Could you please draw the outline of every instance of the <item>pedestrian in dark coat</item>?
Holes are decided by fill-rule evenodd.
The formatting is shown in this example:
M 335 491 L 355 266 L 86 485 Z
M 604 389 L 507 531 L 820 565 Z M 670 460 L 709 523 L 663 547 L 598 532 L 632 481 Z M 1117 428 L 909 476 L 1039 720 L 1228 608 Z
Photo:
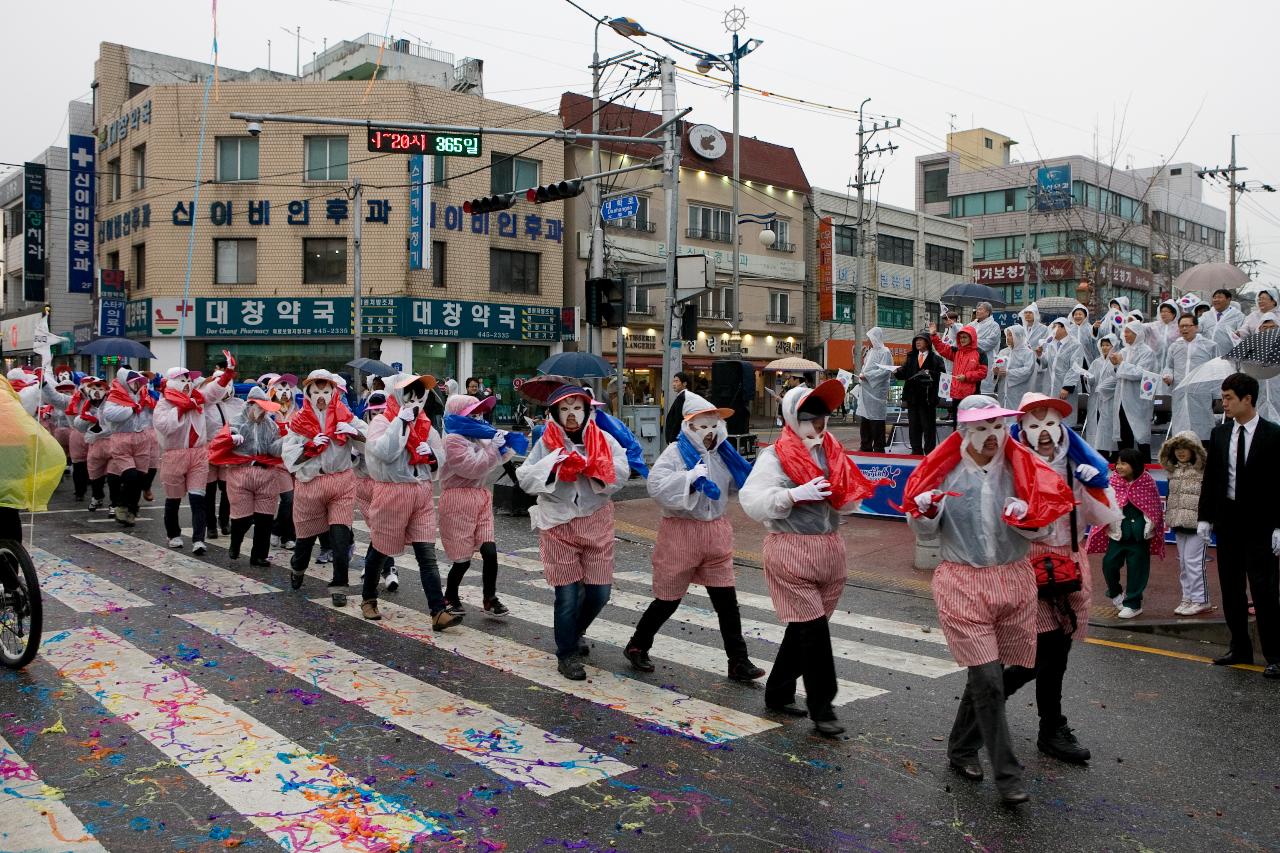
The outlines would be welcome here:
M 894 378 L 904 382 L 902 399 L 908 410 L 910 446 L 912 454 L 921 455 L 931 452 L 936 445 L 936 408 L 938 404 L 939 379 L 945 368 L 945 361 L 934 351 L 929 335 L 921 333 L 915 336 L 912 343 L 913 350 L 894 374 Z

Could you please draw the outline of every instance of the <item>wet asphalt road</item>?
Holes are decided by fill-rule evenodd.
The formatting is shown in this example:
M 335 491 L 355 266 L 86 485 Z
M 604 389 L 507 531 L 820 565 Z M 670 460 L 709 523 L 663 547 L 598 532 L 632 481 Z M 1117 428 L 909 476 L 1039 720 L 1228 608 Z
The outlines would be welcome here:
M 1178 657 L 1214 654 L 1218 649 L 1181 641 L 1094 631 L 1094 637 L 1151 648 L 1076 645 L 1067 678 L 1064 709 L 1094 759 L 1088 767 L 1068 766 L 1036 752 L 1034 694 L 1029 687 L 1010 700 L 1010 719 L 1032 802 L 1013 813 L 999 805 L 992 783 L 969 783 L 947 773 L 944 742 L 965 677 L 949 664 L 929 598 L 847 586 L 833 633 L 853 659 L 837 659 L 838 675 L 868 694 L 836 709 L 849 732 L 837 742 L 814 737 L 805 722 L 766 713 L 761 688 L 725 681 L 718 634 L 706 599 L 690 596 L 662 634 L 700 647 L 677 646 L 652 675 L 632 673 L 615 641 L 649 591 L 639 579 L 620 580 L 601 618 L 615 627 L 592 633 L 591 663 L 622 678 L 597 672 L 590 685 L 615 686 L 616 706 L 564 692 L 564 683 L 537 676 L 533 661 L 552 648 L 549 622 L 536 619 L 553 598 L 536 571 L 536 540 L 525 519 L 499 518 L 500 592 L 513 606 L 513 618 L 498 623 L 469 610 L 469 652 L 452 648 L 447 631 L 435 647 L 311 602 L 325 595 L 324 581 L 310 576 L 301 592 L 289 591 L 286 568 L 250 569 L 216 546 L 199 560 L 274 585 L 278 590 L 238 596 L 202 580 L 192 584 L 157 570 L 161 558 L 133 562 L 74 536 L 119 533 L 164 546 L 158 505 L 131 531 L 79 510 L 62 490 L 36 524 L 36 543 L 47 552 L 145 602 L 102 613 L 78 612 L 65 602 L 93 599 L 95 590 L 46 595 L 45 633 L 50 651 L 22 673 L 0 673 L 0 733 L 11 750 L 0 763 L 0 850 L 20 849 L 18 830 L 33 824 L 72 840 L 41 849 L 88 849 L 85 834 L 108 850 L 353 849 L 744 851 L 799 850 L 1184 851 L 1280 849 L 1280 683 Z M 636 712 L 655 687 L 672 719 L 711 707 L 751 730 L 740 737 L 697 736 Z M 467 725 L 470 702 L 547 734 L 508 737 L 529 765 L 502 775 L 492 736 Z M 304 829 L 342 822 L 343 805 L 376 797 L 383 811 L 414 816 L 423 831 L 415 842 L 385 819 L 345 825 L 346 839 Z M 373 693 L 350 660 L 376 662 L 400 686 L 423 683 L 461 698 L 456 703 L 395 702 L 385 677 Z M 538 756 L 549 740 L 581 746 L 581 772 L 549 796 L 534 790 L 557 769 Z M 397 626 L 430 634 L 416 572 L 403 571 L 401 590 L 383 598 L 418 612 L 395 611 Z M 305 647 L 318 639 L 351 655 L 332 667 L 347 673 L 357 702 L 315 675 L 327 666 Z M 752 658 L 769 663 L 777 646 L 756 635 L 777 624 L 769 611 L 745 605 Z M 250 607 L 242 644 L 217 636 L 207 625 Z M 649 548 L 618 542 L 618 571 L 648 572 Z M 910 624 L 895 634 L 860 626 L 852 613 Z M 759 571 L 739 569 L 740 592 L 768 594 Z M 48 803 L 60 803 L 84 827 L 79 836 L 51 817 Z M 149 727 L 128 708 L 152 700 L 163 724 Z M 305 807 L 281 817 L 271 797 L 281 789 Z M 477 655 L 476 632 L 509 640 Z M 188 703 L 162 704 L 177 680 Z M 276 622 L 290 631 L 288 642 L 261 629 Z M 48 657 L 77 661 L 64 678 Z M 410 723 L 453 733 L 425 737 Z M 339 767 L 346 782 L 336 784 L 324 768 Z M 160 668 L 138 676 L 139 659 Z

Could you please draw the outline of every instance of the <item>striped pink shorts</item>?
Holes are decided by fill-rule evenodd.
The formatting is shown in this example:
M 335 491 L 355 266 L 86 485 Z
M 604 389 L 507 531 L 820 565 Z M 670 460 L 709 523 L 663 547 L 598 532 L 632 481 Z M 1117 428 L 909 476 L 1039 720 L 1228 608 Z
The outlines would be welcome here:
M 395 557 L 403 553 L 406 545 L 422 542 L 434 545 L 436 530 L 432 485 L 429 481 L 412 483 L 391 483 L 373 481 L 369 523 L 373 547 L 386 556 Z
M 340 472 L 320 475 L 307 482 L 296 482 L 294 488 L 293 515 L 296 537 L 303 538 L 317 536 L 333 525 L 351 526 L 354 519 L 355 485 L 355 474 L 350 469 Z
M 160 465 L 160 478 L 168 499 L 180 498 L 189 493 L 204 494 L 208 480 L 208 450 L 207 445 L 193 448 L 165 450 Z
M 488 489 L 474 488 L 450 488 L 442 491 L 440 499 L 440 537 L 446 556 L 450 562 L 461 562 L 469 560 L 482 544 L 494 541 L 495 535 L 492 496 Z
M 733 564 L 733 529 L 727 518 L 723 516 L 710 522 L 665 516 L 660 520 L 655 548 L 652 555 L 653 575 L 652 585 L 655 598 L 668 601 L 678 600 L 685 595 L 690 584 L 696 583 L 706 587 L 733 587 L 736 582 Z
M 274 515 L 277 508 L 281 482 L 274 467 L 243 464 L 224 466 L 224 473 L 227 485 L 227 493 L 230 504 L 230 517 L 236 519 L 244 518 L 256 514 Z
M 1013 563 L 984 567 L 975 567 L 948 561 L 941 562 L 933 575 L 932 588 L 942 629 L 953 657 L 962 666 L 978 666 L 997 661 L 1005 665 L 1033 666 L 1036 658 L 1036 631 L 1037 593 L 1033 570 L 1026 558 Z
M 109 460 L 106 472 L 113 475 L 122 475 L 126 470 L 135 469 L 145 473 L 152 467 L 152 446 L 154 442 L 153 432 L 149 429 L 141 432 L 129 432 L 113 433 L 104 440 L 109 450 Z M 100 438 L 98 444 L 105 443 Z
M 87 461 L 88 447 L 83 433 L 76 429 L 72 429 L 69 435 L 68 442 L 68 454 L 70 459 L 73 463 Z
M 763 550 L 765 573 L 771 599 L 778 618 L 783 623 L 812 621 L 833 614 L 843 591 L 847 575 L 844 541 L 838 532 L 823 534 L 770 533 L 765 537 Z
M 95 480 L 105 476 L 108 472 L 111 458 L 110 437 L 99 437 L 93 444 L 87 444 L 87 451 L 86 460 L 90 479 Z
M 607 502 L 591 515 L 573 519 L 565 523 L 540 532 L 540 556 L 544 565 L 544 577 L 550 586 L 561 586 L 579 582 L 595 585 L 612 584 L 614 567 L 614 507 L 612 502 Z

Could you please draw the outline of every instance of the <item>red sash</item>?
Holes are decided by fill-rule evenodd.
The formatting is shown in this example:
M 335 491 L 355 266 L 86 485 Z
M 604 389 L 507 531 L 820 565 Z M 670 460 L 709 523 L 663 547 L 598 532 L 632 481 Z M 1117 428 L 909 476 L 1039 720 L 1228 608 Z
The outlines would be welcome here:
M 163 393 L 164 399 L 174 406 L 183 414 L 192 411 L 202 414 L 205 398 L 199 390 L 192 390 L 189 395 L 179 392 L 175 389 L 170 389 L 166 387 Z
M 136 416 L 145 405 L 141 400 L 149 399 L 149 395 L 144 389 L 139 398 L 135 398 L 125 385 L 118 380 L 113 380 L 105 401 L 131 408 Z
M 566 450 L 570 456 L 559 465 L 557 476 L 561 482 L 571 482 L 582 474 L 606 484 L 615 483 L 616 476 L 610 448 L 603 432 L 592 419 L 587 422 L 583 434 L 587 454 L 585 458 L 567 445 L 565 431 L 556 421 L 548 420 L 541 440 L 549 451 Z
M 213 465 L 240 465 L 255 462 L 269 466 L 279 466 L 283 463 L 281 458 L 264 454 L 257 454 L 249 455 L 236 452 L 231 437 L 229 426 L 223 426 L 214 437 L 209 446 L 209 462 Z
M 835 509 L 840 509 L 850 502 L 862 500 L 872 495 L 877 487 L 891 481 L 879 480 L 874 483 L 867 479 L 849 458 L 845 449 L 830 431 L 824 434 L 822 448 L 826 456 L 829 473 L 823 473 L 798 435 L 787 425 L 773 447 L 784 472 L 797 485 L 806 484 L 818 476 L 827 479 L 831 486 L 831 495 L 826 499 Z
M 289 430 L 303 436 L 309 440 L 304 446 L 304 454 L 310 458 L 323 452 L 323 447 L 316 445 L 314 439 L 322 433 L 328 436 L 330 440 L 343 446 L 349 436 L 336 432 L 338 424 L 352 421 L 354 416 L 339 397 L 335 396 L 326 411 L 326 417 L 323 431 L 309 401 L 304 398 L 302 408 L 289 419 Z

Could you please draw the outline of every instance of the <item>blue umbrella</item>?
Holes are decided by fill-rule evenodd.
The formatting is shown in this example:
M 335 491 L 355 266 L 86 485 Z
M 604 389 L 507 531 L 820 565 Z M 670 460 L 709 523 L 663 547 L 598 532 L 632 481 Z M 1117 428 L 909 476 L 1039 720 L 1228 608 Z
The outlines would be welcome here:
M 382 362 L 374 359 L 362 357 L 347 363 L 348 367 L 383 378 L 392 376 L 397 374 L 397 370 Z
M 151 351 L 141 344 L 128 338 L 118 337 L 101 337 L 83 346 L 78 350 L 78 354 L 98 356 L 116 356 L 128 359 L 152 359 L 157 358 Z
M 564 352 L 552 356 L 542 362 L 537 368 L 539 374 L 554 374 L 578 378 L 592 378 L 609 377 L 615 375 L 616 368 L 599 355 L 583 352 Z
M 956 305 L 975 306 L 981 302 L 990 302 L 995 307 L 1001 307 L 1005 305 L 1004 294 L 994 288 L 972 282 L 963 282 L 952 286 L 942 294 L 941 301 L 948 305 Z

